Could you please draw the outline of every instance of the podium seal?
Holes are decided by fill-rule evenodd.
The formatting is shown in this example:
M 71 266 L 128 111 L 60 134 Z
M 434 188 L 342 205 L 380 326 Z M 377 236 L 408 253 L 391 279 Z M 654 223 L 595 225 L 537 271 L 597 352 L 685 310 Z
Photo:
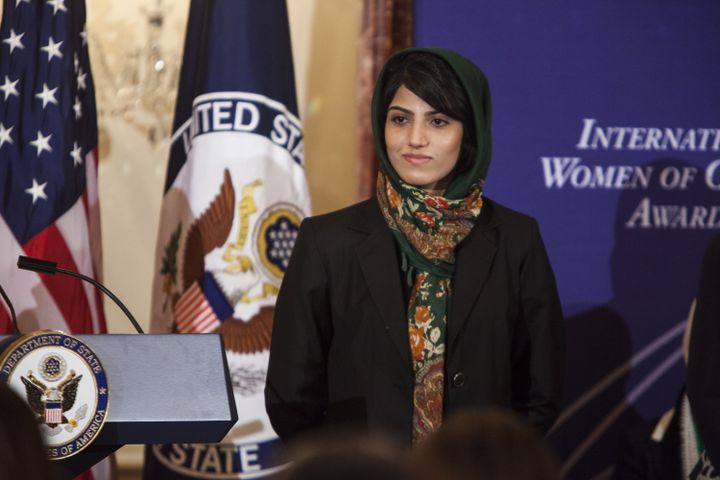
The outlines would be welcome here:
M 48 459 L 59 460 L 73 456 L 91 444 L 101 430 L 107 417 L 108 397 L 108 385 L 106 375 L 99 358 L 89 346 L 77 338 L 59 331 L 39 331 L 21 336 L 4 351 L 0 360 L 0 379 L 27 401 L 37 418 L 40 430 L 46 445 Z

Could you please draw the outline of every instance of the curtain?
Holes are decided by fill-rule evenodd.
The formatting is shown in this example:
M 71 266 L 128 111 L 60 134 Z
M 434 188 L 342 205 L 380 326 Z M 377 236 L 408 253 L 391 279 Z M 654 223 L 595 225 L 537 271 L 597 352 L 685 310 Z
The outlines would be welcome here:
M 412 0 L 363 0 L 362 24 L 360 34 L 358 61 L 358 172 L 357 195 L 358 200 L 363 200 L 375 194 L 375 183 L 378 166 L 378 160 L 375 153 L 370 120 L 372 94 L 378 73 L 391 54 L 398 50 L 412 46 Z

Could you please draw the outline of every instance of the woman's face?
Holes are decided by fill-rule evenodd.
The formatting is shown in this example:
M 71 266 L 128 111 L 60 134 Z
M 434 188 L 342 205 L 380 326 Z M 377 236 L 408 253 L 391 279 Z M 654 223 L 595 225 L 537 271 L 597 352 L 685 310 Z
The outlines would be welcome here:
M 451 179 L 450 175 L 458 161 L 463 135 L 463 126 L 461 122 L 437 111 L 423 100 L 404 86 L 401 86 L 394 96 L 388 109 L 385 126 L 385 142 L 388 156 L 391 164 L 402 180 L 407 183 L 421 188 L 432 194 L 439 195 L 443 194 Z

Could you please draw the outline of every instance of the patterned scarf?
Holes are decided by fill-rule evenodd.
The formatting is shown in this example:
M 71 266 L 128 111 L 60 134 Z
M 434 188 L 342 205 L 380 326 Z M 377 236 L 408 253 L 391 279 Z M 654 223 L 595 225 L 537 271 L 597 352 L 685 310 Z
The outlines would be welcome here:
M 379 172 L 377 183 L 377 198 L 386 221 L 401 248 L 402 270 L 407 274 L 408 285 L 412 285 L 407 311 L 408 328 L 415 382 L 413 392 L 413 444 L 417 442 L 440 427 L 442 421 L 444 382 L 444 363 L 447 311 L 452 277 L 455 269 L 455 248 L 469 233 L 482 208 L 482 181 L 475 183 L 464 198 L 453 200 L 429 194 L 422 189 L 400 182 L 400 192 L 395 189 L 384 173 Z

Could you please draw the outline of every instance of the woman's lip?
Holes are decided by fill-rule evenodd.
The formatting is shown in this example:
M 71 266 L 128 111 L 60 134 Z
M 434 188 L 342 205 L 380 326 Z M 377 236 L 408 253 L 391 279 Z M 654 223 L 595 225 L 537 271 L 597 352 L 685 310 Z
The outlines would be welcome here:
M 426 163 L 431 160 L 431 157 L 429 156 L 413 154 L 402 154 L 403 158 L 410 163 L 417 165 L 423 164 Z

